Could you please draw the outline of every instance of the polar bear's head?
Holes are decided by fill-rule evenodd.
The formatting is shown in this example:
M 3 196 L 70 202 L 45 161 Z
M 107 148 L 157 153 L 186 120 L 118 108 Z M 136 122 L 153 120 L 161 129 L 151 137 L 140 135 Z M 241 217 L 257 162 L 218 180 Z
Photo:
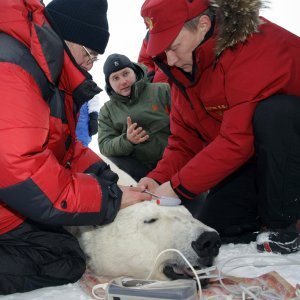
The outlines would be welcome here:
M 114 222 L 107 225 L 87 230 L 81 234 L 80 241 L 82 247 L 89 259 L 89 266 L 99 275 L 113 277 L 124 276 L 128 276 L 142 279 L 146 278 L 152 269 L 156 258 L 161 251 L 170 248 L 174 248 L 182 252 L 192 265 L 202 267 L 211 265 L 214 257 L 219 253 L 220 241 L 218 234 L 211 228 L 206 226 L 194 218 L 184 206 L 166 207 L 158 205 L 154 202 L 150 201 L 145 201 L 120 210 Z M 170 270 L 177 270 L 186 265 L 181 257 L 177 254 L 173 252 L 168 252 L 162 255 L 158 266 L 153 274 L 152 278 L 157 279 L 166 279 L 165 274 L 170 275 Z M 176 265 L 176 269 L 170 267 Z

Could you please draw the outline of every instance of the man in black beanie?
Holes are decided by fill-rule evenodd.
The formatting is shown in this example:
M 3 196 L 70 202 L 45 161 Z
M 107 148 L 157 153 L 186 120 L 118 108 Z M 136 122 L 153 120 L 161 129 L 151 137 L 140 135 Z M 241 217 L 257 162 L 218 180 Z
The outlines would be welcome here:
M 53 0 L 46 6 L 46 15 L 51 22 L 53 20 L 55 24 L 52 24 L 57 33 L 61 35 L 64 40 L 80 45 L 84 46 L 89 49 L 90 49 L 99 54 L 103 54 L 109 39 L 108 23 L 107 18 L 107 0 Z
M 46 6 L 46 15 L 56 31 L 64 40 L 77 64 L 86 71 L 90 71 L 97 60 L 98 54 L 103 54 L 107 44 L 109 37 L 107 15 L 107 4 L 106 0 L 90 0 L 86 1 L 78 0 L 53 0 Z M 99 98 L 95 97 L 81 106 L 76 131 L 76 135 L 79 141 L 86 146 L 91 142 L 92 136 L 98 132 L 98 126 L 97 122 L 99 109 Z
M 116 53 L 108 56 L 103 66 L 103 71 L 105 78 L 106 85 L 106 89 L 109 95 L 110 95 L 113 90 L 109 82 L 109 78 L 111 74 L 123 69 L 127 68 L 127 67 L 132 69 L 133 71 L 138 73 L 138 68 L 127 56 L 120 54 L 116 54 Z
M 157 163 L 162 157 L 170 133 L 169 124 L 169 113 L 171 105 L 170 90 L 169 84 L 165 83 L 153 83 L 149 82 L 146 72 L 146 66 L 132 62 L 129 58 L 121 54 L 116 53 L 108 56 L 104 64 L 103 68 L 106 84 L 106 90 L 110 100 L 105 103 L 100 110 L 98 136 L 98 140 L 100 152 L 107 157 L 121 169 L 127 173 L 137 181 L 144 177 L 155 167 Z
M 96 58 L 96 54 L 104 52 L 109 36 L 106 16 L 107 6 L 106 0 L 55 0 L 50 3 L 46 12 L 41 0 L 0 0 L 0 12 L 5 18 L 0 19 L 0 99 L 1 103 L 0 118 L 0 153 L 1 161 L 0 184 L 0 295 L 25 292 L 39 288 L 76 282 L 86 270 L 86 258 L 76 238 L 64 229 L 64 226 L 102 225 L 112 222 L 121 208 L 152 197 L 139 188 L 117 186 L 118 177 L 98 155 L 77 140 L 75 132 L 78 108 L 99 93 L 100 89 L 86 70 L 90 69 Z M 69 49 L 63 41 L 69 43 Z

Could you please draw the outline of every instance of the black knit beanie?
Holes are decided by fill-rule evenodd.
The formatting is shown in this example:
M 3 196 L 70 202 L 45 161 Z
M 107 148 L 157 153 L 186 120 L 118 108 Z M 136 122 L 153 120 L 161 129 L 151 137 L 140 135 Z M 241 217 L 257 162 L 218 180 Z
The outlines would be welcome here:
M 125 68 L 128 67 L 134 70 L 135 72 L 135 67 L 133 63 L 131 62 L 129 58 L 124 55 L 118 54 L 115 53 L 108 56 L 104 64 L 103 69 L 103 70 L 105 77 L 106 84 L 110 86 L 109 81 L 109 76 L 113 73 Z
M 107 15 L 107 0 L 52 0 L 46 7 L 46 14 L 48 13 L 50 17 L 55 23 L 54 25 L 61 35 L 63 39 L 84 46 L 101 54 L 103 54 L 107 45 L 109 37 Z

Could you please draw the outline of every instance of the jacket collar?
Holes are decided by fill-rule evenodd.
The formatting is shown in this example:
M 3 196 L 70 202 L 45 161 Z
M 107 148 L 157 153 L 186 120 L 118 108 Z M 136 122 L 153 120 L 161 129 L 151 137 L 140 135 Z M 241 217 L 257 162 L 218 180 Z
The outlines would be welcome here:
M 210 0 L 210 5 L 215 11 L 217 24 L 219 29 L 215 50 L 216 57 L 218 58 L 224 50 L 231 48 L 241 42 L 243 43 L 251 34 L 259 32 L 259 27 L 262 23 L 262 21 L 259 17 L 259 10 L 267 5 L 263 2 L 269 2 L 266 0 L 241 0 L 237 1 L 229 0 Z
M 31 53 L 43 71 L 50 83 L 55 85 L 59 84 L 60 88 L 70 93 L 75 89 L 86 79 L 91 79 L 91 77 L 87 72 L 83 72 L 78 65 L 74 63 L 63 47 L 66 47 L 63 41 L 55 32 L 51 27 L 44 14 L 45 8 L 41 1 L 37 0 L 26 0 L 22 1 L 16 0 L 10 0 L 8 1 L 0 1 L 0 31 L 7 33 L 17 39 L 28 47 Z

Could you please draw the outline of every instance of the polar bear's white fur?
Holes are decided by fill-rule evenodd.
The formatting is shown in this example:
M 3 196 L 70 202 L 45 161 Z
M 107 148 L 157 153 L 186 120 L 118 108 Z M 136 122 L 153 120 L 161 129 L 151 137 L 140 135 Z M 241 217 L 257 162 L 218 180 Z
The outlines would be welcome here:
M 174 248 L 180 250 L 192 265 L 199 265 L 198 256 L 191 246 L 191 242 L 196 240 L 205 232 L 212 232 L 213 230 L 192 217 L 188 210 L 182 206 L 170 207 L 163 207 L 151 201 L 145 201 L 120 210 L 114 222 L 107 225 L 85 231 L 81 236 L 80 241 L 82 247 L 89 259 L 88 265 L 99 275 L 114 277 L 126 275 L 136 278 L 146 278 L 152 269 L 155 260 L 158 254 L 163 250 L 170 248 Z M 178 265 L 184 265 L 183 260 L 175 253 L 167 253 L 162 256 L 163 266 L 168 261 L 173 260 Z M 161 266 L 154 271 L 153 278 L 160 279 L 165 279 Z
M 146 278 L 152 269 L 156 258 L 161 251 L 170 248 L 174 248 L 182 252 L 192 265 L 199 265 L 199 257 L 190 244 L 205 235 L 200 247 L 207 248 L 197 252 L 205 254 L 202 258 L 202 262 L 209 261 L 217 255 L 220 244 L 218 235 L 213 229 L 194 219 L 188 210 L 183 206 L 168 207 L 157 205 L 155 201 L 145 201 L 120 210 L 117 216 L 113 222 L 107 225 L 95 227 L 91 226 L 83 226 L 80 231 L 79 241 L 83 250 L 87 254 L 88 260 L 88 265 L 96 274 L 109 277 L 128 276 L 141 279 Z M 161 257 L 160 263 L 160 267 L 156 268 L 152 278 L 161 279 L 166 279 L 162 271 L 164 265 L 171 264 L 184 265 L 182 258 L 174 252 L 168 252 Z M 114 172 L 118 173 L 119 177 L 119 183 L 125 185 L 135 184 L 135 181 L 128 175 L 117 167 L 110 161 L 104 158 Z

